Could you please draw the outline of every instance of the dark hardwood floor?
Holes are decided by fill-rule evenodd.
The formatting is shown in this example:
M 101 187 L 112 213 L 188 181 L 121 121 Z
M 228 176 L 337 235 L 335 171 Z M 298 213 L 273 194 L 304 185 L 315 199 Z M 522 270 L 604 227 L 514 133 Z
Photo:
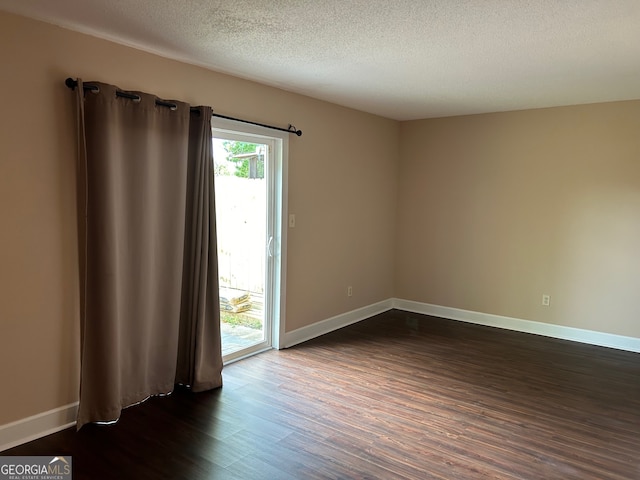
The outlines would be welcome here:
M 479 479 L 640 479 L 640 354 L 614 350 L 401 312 L 391 311 L 284 351 L 271 351 L 225 367 L 223 389 L 194 395 L 183 390 L 127 409 L 117 425 L 66 430 L 1 453 L 5 455 L 73 455 L 74 479 L 270 479 Z

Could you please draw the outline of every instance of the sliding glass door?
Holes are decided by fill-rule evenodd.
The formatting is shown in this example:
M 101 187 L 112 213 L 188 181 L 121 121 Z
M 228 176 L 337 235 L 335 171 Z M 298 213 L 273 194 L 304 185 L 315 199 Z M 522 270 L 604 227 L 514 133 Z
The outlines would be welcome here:
M 277 148 L 277 139 L 240 131 L 213 128 L 214 161 L 221 320 L 223 359 L 228 362 L 277 346 L 279 330 L 281 290 L 280 285 L 281 263 L 280 248 L 281 244 L 282 182 L 277 181 L 282 148 Z

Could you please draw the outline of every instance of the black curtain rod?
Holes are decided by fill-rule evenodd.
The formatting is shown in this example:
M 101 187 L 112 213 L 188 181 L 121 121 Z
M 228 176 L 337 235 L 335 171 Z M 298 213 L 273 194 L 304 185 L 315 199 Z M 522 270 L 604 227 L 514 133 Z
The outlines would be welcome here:
M 256 122 L 251 121 L 215 113 L 212 113 L 212 116 L 262 127 L 295 134 L 298 136 L 302 136 L 302 131 L 297 129 L 291 123 L 288 128 L 284 128 Z M 139 95 L 118 90 L 116 90 L 116 96 L 136 100 L 140 99 Z M 65 81 L 65 85 L 73 91 L 78 86 L 78 82 L 72 78 L 67 78 Z M 156 99 L 156 105 L 176 109 L 176 104 L 158 99 Z M 99 88 L 97 85 L 83 84 L 83 89 L 96 92 L 99 92 Z M 199 111 L 198 109 L 192 107 L 191 111 Z

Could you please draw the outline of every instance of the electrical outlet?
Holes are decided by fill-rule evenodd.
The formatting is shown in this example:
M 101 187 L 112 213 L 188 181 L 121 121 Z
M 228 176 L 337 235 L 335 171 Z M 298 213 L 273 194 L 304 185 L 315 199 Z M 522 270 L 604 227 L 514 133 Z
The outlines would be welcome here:
M 353 291 L 352 286 L 348 286 L 347 290 L 347 294 L 350 298 L 353 294 Z
M 544 294 L 542 296 L 542 305 L 545 306 L 550 306 L 550 295 Z

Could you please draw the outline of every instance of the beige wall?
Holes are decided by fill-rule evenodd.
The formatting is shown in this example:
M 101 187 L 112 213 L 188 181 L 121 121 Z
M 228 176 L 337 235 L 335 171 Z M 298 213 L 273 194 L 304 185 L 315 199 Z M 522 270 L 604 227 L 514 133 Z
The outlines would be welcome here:
M 401 159 L 399 174 L 396 258 L 396 296 L 404 299 L 640 338 L 640 134 L 640 101 L 634 101 L 406 122 L 401 125 Z M 551 307 L 541 307 L 541 294 L 551 294 Z
M 297 228 L 290 230 L 287 278 L 287 331 L 292 330 L 393 296 L 394 224 L 399 123 L 195 67 L 24 18 L 0 13 L 0 88 L 3 113 L 0 117 L 0 358 L 0 425 L 76 401 L 78 385 L 78 296 L 75 212 L 75 160 L 73 94 L 62 83 L 67 76 L 98 80 L 196 104 L 212 105 L 217 112 L 285 126 L 290 122 L 305 131 L 302 137 L 291 136 L 289 166 L 289 211 L 297 215 Z M 346 285 L 354 286 L 354 297 L 346 297 Z

